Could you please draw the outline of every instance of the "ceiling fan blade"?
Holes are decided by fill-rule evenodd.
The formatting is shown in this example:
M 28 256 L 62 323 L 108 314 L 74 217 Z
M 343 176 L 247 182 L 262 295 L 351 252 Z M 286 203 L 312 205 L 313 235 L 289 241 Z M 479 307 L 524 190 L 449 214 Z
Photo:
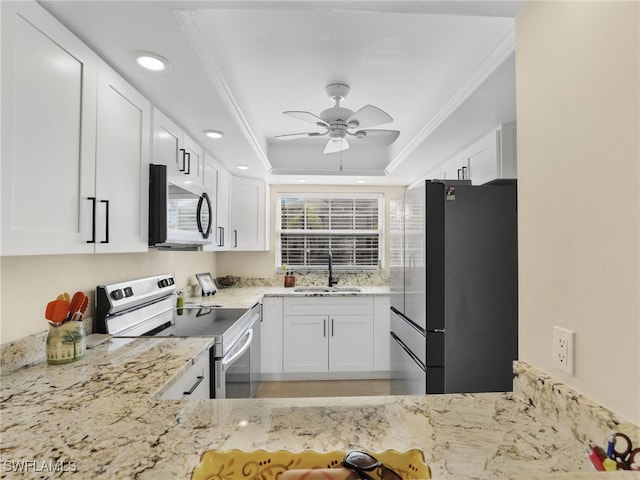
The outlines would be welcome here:
M 314 137 L 325 135 L 329 132 L 327 131 L 328 132 L 320 133 L 316 132 L 298 133 L 290 134 L 278 135 L 274 137 L 280 140 L 294 140 L 303 138 Z
M 286 111 L 282 113 L 284 114 L 303 121 L 328 128 L 328 124 L 321 118 L 309 112 L 303 111 Z
M 358 128 L 365 128 L 384 124 L 392 122 L 393 118 L 381 109 L 372 105 L 366 105 L 357 111 L 347 120 L 347 124 L 354 121 L 358 122 Z
M 366 133 L 366 136 L 360 138 L 357 134 L 358 132 L 352 135 L 357 139 L 363 142 L 379 146 L 387 146 L 394 142 L 399 136 L 400 132 L 396 130 L 370 129 L 361 131 Z
M 348 149 L 349 145 L 346 139 L 342 138 L 343 139 L 330 139 L 326 145 L 324 150 L 324 154 L 335 153 Z

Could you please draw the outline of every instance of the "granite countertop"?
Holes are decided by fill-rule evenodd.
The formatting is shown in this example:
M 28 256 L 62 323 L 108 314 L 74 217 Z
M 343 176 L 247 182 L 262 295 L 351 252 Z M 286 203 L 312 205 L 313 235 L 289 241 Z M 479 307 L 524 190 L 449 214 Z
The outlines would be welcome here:
M 360 292 L 346 291 L 338 289 L 330 292 L 304 291 L 296 291 L 296 288 L 290 288 L 270 286 L 256 286 L 254 287 L 232 287 L 219 289 L 214 296 L 202 297 L 191 297 L 186 300 L 186 304 L 207 305 L 220 305 L 224 307 L 235 308 L 248 308 L 258 302 L 264 297 L 312 297 L 329 296 L 333 297 L 338 296 L 360 296 L 364 295 L 371 296 L 389 295 L 390 291 L 388 286 L 363 286 L 351 287 L 343 286 L 339 288 L 358 288 Z M 301 286 L 298 288 L 318 288 L 318 286 Z
M 81 478 L 165 478 L 188 479 L 204 451 L 211 449 L 276 449 L 302 450 L 367 449 L 372 451 L 422 449 L 436 479 L 486 478 L 541 479 L 552 473 L 591 470 L 581 444 L 565 430 L 558 429 L 543 415 L 537 415 L 531 406 L 508 393 L 408 396 L 295 399 L 160 401 L 154 398 L 161 387 L 175 377 L 189 360 L 208 348 L 208 340 L 201 338 L 149 338 L 111 339 L 86 352 L 85 358 L 73 364 L 53 366 L 41 362 L 3 375 L 0 402 L 2 407 L 1 478 L 55 478 L 65 475 L 61 468 L 53 472 L 37 470 L 19 473 L 15 462 L 32 461 L 40 468 L 44 462 L 55 462 L 68 470 L 77 470 Z M 602 474 L 554 475 L 556 479 L 602 478 Z M 639 478 L 628 472 L 621 472 L 612 478 Z

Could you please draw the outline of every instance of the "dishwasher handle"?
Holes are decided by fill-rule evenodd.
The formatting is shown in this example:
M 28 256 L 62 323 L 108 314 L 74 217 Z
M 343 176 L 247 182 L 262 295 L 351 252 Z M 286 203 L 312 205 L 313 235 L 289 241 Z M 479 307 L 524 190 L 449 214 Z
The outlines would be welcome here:
M 222 365 L 225 370 L 234 362 L 240 357 L 250 348 L 253 337 L 253 329 L 249 329 L 245 334 L 247 338 L 244 343 L 236 352 L 232 354 L 229 358 L 223 357 L 222 361 Z M 238 344 L 240 341 L 238 339 Z

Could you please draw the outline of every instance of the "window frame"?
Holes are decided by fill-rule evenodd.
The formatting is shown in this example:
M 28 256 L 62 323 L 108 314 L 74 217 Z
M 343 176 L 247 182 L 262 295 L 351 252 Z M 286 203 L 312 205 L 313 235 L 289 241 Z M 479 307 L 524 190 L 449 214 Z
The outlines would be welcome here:
M 275 248 L 276 252 L 275 259 L 275 267 L 277 271 L 282 270 L 282 198 L 307 199 L 324 199 L 331 200 L 348 199 L 352 200 L 359 199 L 376 200 L 378 208 L 377 215 L 377 229 L 366 231 L 375 232 L 378 238 L 378 264 L 369 266 L 345 265 L 333 265 L 334 270 L 339 270 L 345 272 L 368 272 L 383 269 L 385 265 L 384 253 L 385 249 L 384 240 L 385 198 L 384 193 L 373 192 L 367 193 L 312 192 L 307 193 L 291 192 L 278 192 L 276 196 Z M 316 232 L 336 237 L 352 235 L 358 230 L 323 230 Z M 303 266 L 288 267 L 287 270 L 325 270 L 327 265 L 307 265 Z

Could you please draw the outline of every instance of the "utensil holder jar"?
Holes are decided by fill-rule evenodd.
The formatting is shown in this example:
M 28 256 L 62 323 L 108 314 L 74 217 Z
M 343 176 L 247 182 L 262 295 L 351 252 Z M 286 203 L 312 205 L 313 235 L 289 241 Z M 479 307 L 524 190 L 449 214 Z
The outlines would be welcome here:
M 46 341 L 46 355 L 48 364 L 68 364 L 79 360 L 84 357 L 86 348 L 86 336 L 82 321 L 67 321 L 56 326 L 52 325 L 49 326 L 49 332 Z
M 290 288 L 295 286 L 295 276 L 291 275 L 285 275 L 284 280 L 284 287 L 286 288 Z

